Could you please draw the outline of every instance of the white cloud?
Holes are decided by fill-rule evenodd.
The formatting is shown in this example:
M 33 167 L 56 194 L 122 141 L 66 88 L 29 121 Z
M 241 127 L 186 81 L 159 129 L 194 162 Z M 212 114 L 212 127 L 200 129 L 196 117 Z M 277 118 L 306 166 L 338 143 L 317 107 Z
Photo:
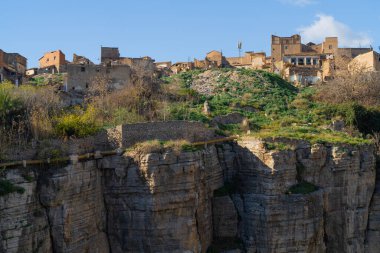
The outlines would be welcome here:
M 310 5 L 316 3 L 316 1 L 314 0 L 278 0 L 281 2 L 285 4 L 290 4 L 298 6 L 303 6 Z
M 325 37 L 339 37 L 339 46 L 344 47 L 350 47 L 369 46 L 372 41 L 370 37 L 366 33 L 362 32 L 354 32 L 350 27 L 343 23 L 338 21 L 332 16 L 321 14 L 317 15 L 317 19 L 311 25 L 299 28 L 298 30 L 302 37 L 304 42 L 315 42 L 317 43 L 323 41 Z

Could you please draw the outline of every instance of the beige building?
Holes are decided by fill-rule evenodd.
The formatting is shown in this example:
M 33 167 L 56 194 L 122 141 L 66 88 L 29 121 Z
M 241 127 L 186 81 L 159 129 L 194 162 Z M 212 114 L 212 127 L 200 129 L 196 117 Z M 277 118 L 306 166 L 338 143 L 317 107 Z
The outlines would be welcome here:
M 334 73 L 334 56 L 338 50 L 338 37 L 326 37 L 322 43 L 318 44 L 311 42 L 304 44 L 302 43 L 300 35 L 294 35 L 290 37 L 281 37 L 272 35 L 272 59 L 273 63 L 272 70 L 292 82 L 305 85 L 318 83 L 332 77 Z
M 380 71 L 380 54 L 374 51 L 371 51 L 366 53 L 357 56 L 350 62 L 348 67 L 350 71 L 362 71 L 367 72 L 376 71 Z
M 287 54 L 297 54 L 302 52 L 301 36 L 299 35 L 294 35 L 290 37 L 281 37 L 273 35 L 272 36 L 271 44 L 271 48 L 272 60 L 275 62 L 282 61 L 284 55 Z
M 171 65 L 170 70 L 175 74 L 177 74 L 181 72 L 185 72 L 194 69 L 194 67 L 195 67 L 193 62 L 178 62 Z
M 63 72 L 65 71 L 65 67 L 67 63 L 65 59 L 65 55 L 61 50 L 57 50 L 55 51 L 49 52 L 44 54 L 44 56 L 39 59 L 39 68 L 44 71 L 42 72 L 57 73 Z
M 259 53 L 251 52 L 247 52 L 241 57 L 227 57 L 226 60 L 230 66 L 239 68 L 243 68 L 258 69 L 270 68 L 270 65 L 266 66 L 267 65 L 266 54 L 265 52 L 257 52 Z

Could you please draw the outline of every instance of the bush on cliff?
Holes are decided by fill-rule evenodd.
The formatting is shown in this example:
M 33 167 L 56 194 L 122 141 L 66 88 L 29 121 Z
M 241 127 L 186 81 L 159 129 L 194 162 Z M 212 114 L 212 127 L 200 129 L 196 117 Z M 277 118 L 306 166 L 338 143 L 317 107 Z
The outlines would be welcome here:
M 0 179 L 0 197 L 12 193 L 16 192 L 20 194 L 23 194 L 25 191 L 25 189 L 19 186 L 17 186 L 8 180 L 2 179 Z
M 76 107 L 72 112 L 66 113 L 56 118 L 55 131 L 59 136 L 68 137 L 74 136 L 77 137 L 84 137 L 92 135 L 101 129 L 96 122 L 96 111 L 94 107 L 89 107 L 81 113 L 80 108 Z

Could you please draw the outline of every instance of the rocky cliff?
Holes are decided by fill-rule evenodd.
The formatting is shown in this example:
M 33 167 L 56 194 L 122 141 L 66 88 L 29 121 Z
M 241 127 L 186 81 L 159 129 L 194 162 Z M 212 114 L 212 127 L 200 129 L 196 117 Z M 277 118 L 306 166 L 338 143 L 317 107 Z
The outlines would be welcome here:
M 27 168 L 1 169 L 0 194 L 0 252 L 203 252 L 225 252 L 233 250 L 239 252 L 377 252 L 380 235 L 380 218 L 379 184 L 375 191 L 376 180 L 375 157 L 372 145 L 358 146 L 317 144 L 313 145 L 306 142 L 281 140 L 263 142 L 255 139 L 244 139 L 236 143 L 227 143 L 209 147 L 198 151 L 177 153 L 169 150 L 137 155 L 122 154 L 96 160 Z

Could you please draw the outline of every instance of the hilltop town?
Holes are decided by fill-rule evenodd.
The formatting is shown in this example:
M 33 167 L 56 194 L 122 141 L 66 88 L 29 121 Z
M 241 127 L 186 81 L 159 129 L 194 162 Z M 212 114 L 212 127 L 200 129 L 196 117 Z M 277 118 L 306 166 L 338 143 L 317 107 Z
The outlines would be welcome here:
M 278 74 L 286 80 L 296 85 L 311 85 L 331 80 L 343 70 L 358 71 L 380 71 L 380 54 L 371 48 L 340 48 L 338 37 L 327 37 L 322 43 L 316 44 L 312 42 L 303 45 L 300 34 L 289 37 L 281 37 L 272 35 L 271 42 L 271 56 L 263 52 L 256 52 L 250 51 L 239 57 L 225 57 L 222 52 L 214 50 L 206 54 L 205 59 L 185 62 L 157 62 L 152 58 L 147 56 L 140 58 L 121 57 L 118 48 L 101 47 L 101 60 L 99 64 L 95 64 L 85 57 L 74 54 L 72 61 L 68 61 L 64 53 L 60 50 L 45 53 L 39 60 L 39 68 L 27 68 L 27 58 L 17 53 L 6 53 L 0 49 L 0 81 L 9 80 L 16 84 L 33 83 L 35 77 L 48 74 L 65 74 L 62 78 L 62 89 L 66 91 L 86 91 L 96 76 L 107 76 L 116 86 L 128 84 L 131 78 L 131 70 L 162 75 L 170 75 L 197 69 L 204 70 L 222 68 L 242 68 L 260 70 Z
M 371 48 L 341 48 L 337 37 L 327 37 L 321 44 L 302 43 L 300 34 L 289 37 L 272 36 L 271 55 L 261 52 L 247 52 L 238 57 L 226 57 L 219 51 L 210 51 L 204 58 L 186 62 L 157 62 L 151 57 L 134 58 L 121 56 L 118 47 L 101 47 L 100 64 L 76 53 L 70 62 L 60 49 L 41 55 L 38 68 L 28 68 L 26 58 L 19 54 L 0 51 L 0 253 L 36 252 L 40 253 L 125 252 L 259 253 L 270 252 L 340 252 L 377 253 L 380 246 L 380 176 L 380 165 L 380 54 Z

